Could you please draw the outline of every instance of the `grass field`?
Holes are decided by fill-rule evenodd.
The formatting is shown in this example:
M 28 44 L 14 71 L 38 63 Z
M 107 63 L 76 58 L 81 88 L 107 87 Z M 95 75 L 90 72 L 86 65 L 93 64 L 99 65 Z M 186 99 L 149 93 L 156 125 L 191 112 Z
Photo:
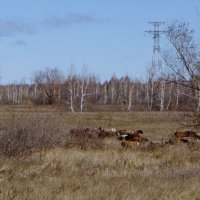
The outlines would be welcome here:
M 146 112 L 120 113 L 116 112 L 110 113 L 103 112 L 95 113 L 66 113 L 58 109 L 46 108 L 0 108 L 1 127 L 1 139 L 0 190 L 0 199 L 33 200 L 101 200 L 105 199 L 114 200 L 163 200 L 174 200 L 178 199 L 183 200 L 200 200 L 200 144 L 192 145 L 180 144 L 176 145 L 152 146 L 146 144 L 130 149 L 123 149 L 116 138 L 108 138 L 103 139 L 101 144 L 94 147 L 86 141 L 84 148 L 74 145 L 71 139 L 69 132 L 71 128 L 101 127 L 107 129 L 113 128 L 122 129 L 131 129 L 135 130 L 140 129 L 144 131 L 144 136 L 151 140 L 163 138 L 168 138 L 177 130 L 182 130 L 186 128 L 181 125 L 183 121 L 183 117 L 181 113 L 167 112 Z

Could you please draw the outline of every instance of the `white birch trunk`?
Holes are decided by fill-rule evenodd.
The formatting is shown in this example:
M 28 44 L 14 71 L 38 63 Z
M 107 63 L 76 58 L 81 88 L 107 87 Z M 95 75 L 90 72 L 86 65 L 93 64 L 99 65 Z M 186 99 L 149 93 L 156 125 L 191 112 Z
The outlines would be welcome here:
M 160 101 L 160 110 L 161 112 L 164 111 L 164 107 L 165 93 L 165 84 L 164 80 L 161 80 L 161 91 L 159 92 L 161 92 L 160 96 L 161 94 Z

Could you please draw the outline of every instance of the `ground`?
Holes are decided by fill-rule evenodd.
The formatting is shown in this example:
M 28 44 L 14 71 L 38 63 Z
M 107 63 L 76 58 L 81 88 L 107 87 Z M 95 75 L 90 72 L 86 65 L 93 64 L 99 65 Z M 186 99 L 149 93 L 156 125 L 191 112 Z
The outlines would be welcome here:
M 97 113 L 67 113 L 58 109 L 42 108 L 19 108 L 21 109 L 0 108 L 1 124 L 1 135 L 7 132 L 16 134 L 18 129 L 28 132 L 34 135 L 41 134 L 42 129 L 47 139 L 49 133 L 53 139 L 43 140 L 50 143 L 45 149 L 41 148 L 42 139 L 39 141 L 32 137 L 33 143 L 27 141 L 22 143 L 27 149 L 34 146 L 33 150 L 28 152 L 24 151 L 16 153 L 12 151 L 7 153 L 2 150 L 0 170 L 0 199 L 33 200 L 42 200 L 47 199 L 58 200 L 95 200 L 106 199 L 113 200 L 124 199 L 146 200 L 167 199 L 196 200 L 200 199 L 200 144 L 192 145 L 182 144 L 176 145 L 152 146 L 145 144 L 135 148 L 129 149 L 123 149 L 116 138 L 109 138 L 103 139 L 103 142 L 93 147 L 90 143 L 82 144 L 79 146 L 73 144 L 74 141 L 70 143 L 71 138 L 69 131 L 72 128 L 101 127 L 108 129 L 112 128 L 121 129 L 131 129 L 136 130 L 140 129 L 144 131 L 144 136 L 151 140 L 171 137 L 175 131 L 186 129 L 182 124 L 184 115 L 182 113 L 168 112 L 138 112 L 124 113 L 120 112 L 112 113 L 105 112 Z M 17 150 L 14 145 L 16 141 L 11 138 L 13 149 Z M 19 150 L 20 145 L 16 146 Z

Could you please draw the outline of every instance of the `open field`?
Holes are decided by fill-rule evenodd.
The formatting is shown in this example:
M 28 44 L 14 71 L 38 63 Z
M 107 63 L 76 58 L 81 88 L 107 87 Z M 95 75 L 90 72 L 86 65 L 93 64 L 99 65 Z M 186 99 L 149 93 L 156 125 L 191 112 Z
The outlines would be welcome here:
M 144 130 L 144 136 L 151 140 L 164 138 L 168 138 L 177 130 L 185 130 L 181 123 L 183 121 L 182 114 L 173 112 L 163 113 L 158 112 L 108 113 L 104 112 L 98 113 L 66 113 L 57 109 L 48 108 L 0 108 L 1 130 L 1 140 L 0 145 L 1 149 L 0 178 L 0 199 L 33 200 L 42 200 L 47 199 L 58 200 L 84 200 L 88 199 L 95 200 L 105 199 L 114 200 L 128 199 L 141 200 L 171 199 L 200 200 L 200 144 L 190 145 L 182 144 L 174 145 L 154 146 L 143 144 L 137 147 L 130 149 L 123 149 L 116 138 L 107 138 L 103 139 L 99 142 L 91 140 L 79 145 L 71 137 L 70 133 L 70 128 L 102 127 L 106 129 L 112 128 L 123 129 Z M 94 145 L 90 145 L 93 141 Z

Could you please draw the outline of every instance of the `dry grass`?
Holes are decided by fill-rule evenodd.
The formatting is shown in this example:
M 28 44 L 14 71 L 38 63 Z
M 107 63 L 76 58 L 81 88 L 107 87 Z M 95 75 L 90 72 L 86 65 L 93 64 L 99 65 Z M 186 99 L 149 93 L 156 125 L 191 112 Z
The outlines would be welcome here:
M 39 159 L 37 154 L 33 155 L 27 159 L 7 160 L 0 170 L 1 180 L 1 198 L 4 199 L 62 199 L 146 199 L 198 199 L 200 193 L 199 189 L 200 163 L 199 159 L 200 155 L 196 152 L 191 152 L 186 145 L 177 147 L 168 146 L 163 149 L 149 152 L 138 149 L 134 151 L 125 151 L 120 149 L 116 150 L 90 150 L 84 151 L 77 149 L 62 149 L 58 148 L 47 152 Z
M 42 112 L 34 110 L 28 112 L 17 110 L 8 110 L 4 116 L 5 121 L 2 122 L 2 135 L 5 133 L 10 135 L 12 131 L 25 130 L 25 136 L 33 134 L 33 139 L 34 149 L 25 142 L 20 144 L 26 144 L 29 154 L 17 154 L 5 155 L 0 167 L 0 199 L 31 200 L 42 200 L 46 199 L 51 200 L 95 200 L 105 199 L 114 200 L 128 199 L 143 200 L 171 200 L 200 200 L 200 184 L 199 180 L 200 174 L 200 145 L 190 146 L 183 144 L 176 145 L 154 146 L 147 144 L 143 144 L 136 148 L 124 150 L 121 146 L 119 141 L 114 138 L 105 139 L 97 149 L 92 147 L 83 149 L 78 146 L 68 145 L 70 139 L 69 130 L 72 128 L 95 127 L 115 128 L 140 129 L 144 130 L 145 137 L 152 139 L 156 138 L 167 137 L 176 130 L 180 128 L 179 117 L 174 113 L 84 113 L 65 113 L 54 110 L 50 110 Z M 44 141 L 34 139 L 38 134 L 41 135 L 41 127 L 44 133 L 47 138 L 47 148 Z M 14 145 L 22 140 L 14 140 Z

